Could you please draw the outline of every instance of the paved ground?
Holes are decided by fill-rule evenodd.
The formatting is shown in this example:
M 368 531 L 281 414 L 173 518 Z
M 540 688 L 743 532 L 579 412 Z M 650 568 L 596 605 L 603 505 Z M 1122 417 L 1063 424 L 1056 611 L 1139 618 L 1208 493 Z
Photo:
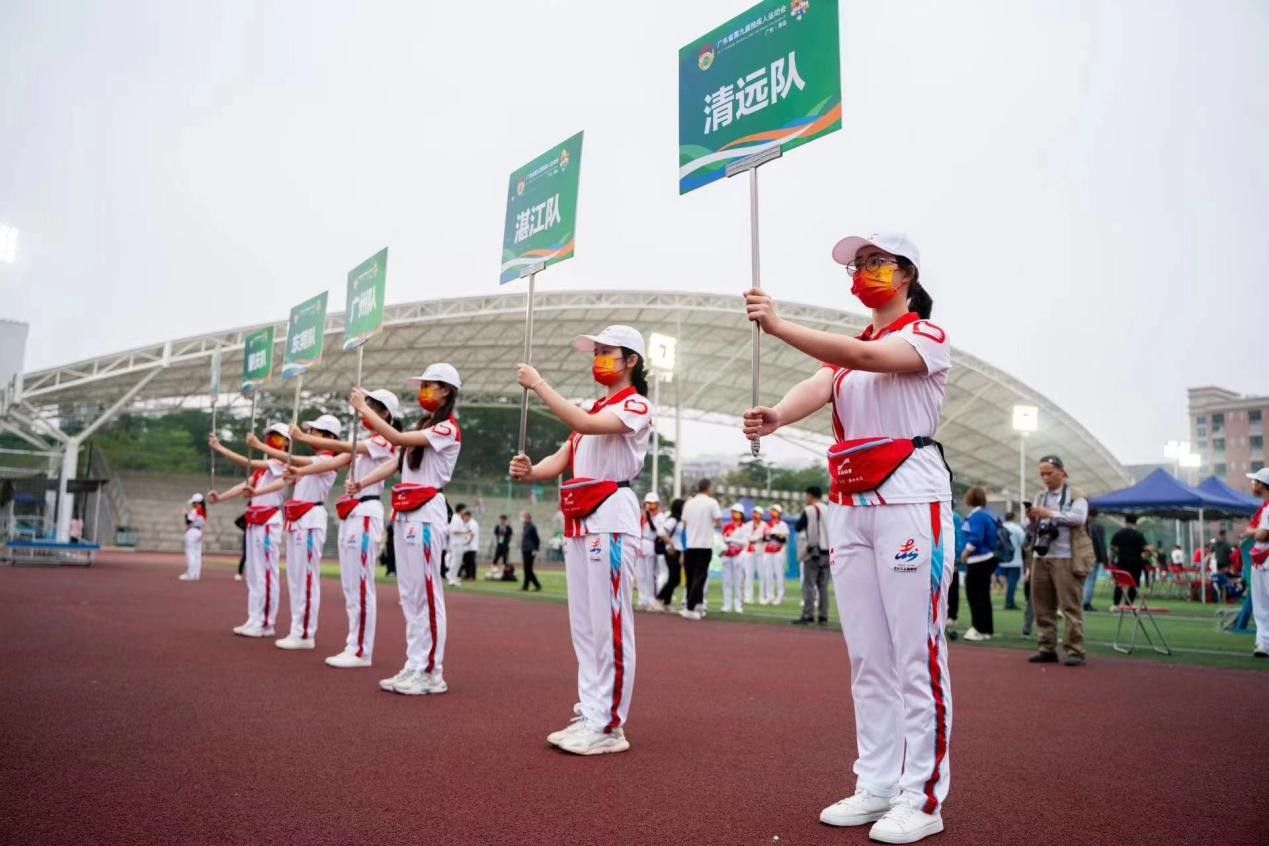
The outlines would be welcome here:
M 323 624 L 316 653 L 287 653 L 228 632 L 245 617 L 243 589 L 226 569 L 209 568 L 202 583 L 179 583 L 175 559 L 110 555 L 92 569 L 0 569 L 0 841 L 28 843 L 570 843 L 782 844 L 866 842 L 866 829 L 834 830 L 817 823 L 818 809 L 849 791 L 853 738 L 846 654 L 838 633 L 749 624 L 692 624 L 667 615 L 638 617 L 638 681 L 631 714 L 631 753 L 585 760 L 547 748 L 543 736 L 566 722 L 574 695 L 575 668 L 562 605 L 450 593 L 451 640 L 445 697 L 403 697 L 379 692 L 374 681 L 399 667 L 404 632 L 392 586 L 381 586 L 377 665 L 373 670 L 335 671 L 321 663 L 342 644 L 343 617 L 337 582 L 323 580 Z M 1012 649 L 953 650 L 952 792 L 945 814 L 948 830 L 934 843 L 1265 843 L 1269 808 L 1259 788 L 1269 751 L 1263 728 L 1269 681 L 1266 674 L 1127 661 L 1095 662 L 1080 670 L 1026 665 Z

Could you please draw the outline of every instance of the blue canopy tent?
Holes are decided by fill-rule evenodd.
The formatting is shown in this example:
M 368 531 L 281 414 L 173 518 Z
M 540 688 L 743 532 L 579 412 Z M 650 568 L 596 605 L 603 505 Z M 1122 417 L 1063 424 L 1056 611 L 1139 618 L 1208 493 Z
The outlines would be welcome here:
M 1260 506 L 1260 500 L 1246 493 L 1241 492 L 1231 487 L 1217 476 L 1210 476 L 1199 484 L 1197 488 L 1211 496 L 1229 501 L 1232 508 L 1242 508 L 1241 516 L 1250 516 L 1256 512 Z
M 1197 520 L 1201 527 L 1206 519 L 1245 516 L 1250 513 L 1244 504 L 1227 495 L 1219 496 L 1209 491 L 1183 483 L 1161 467 L 1133 486 L 1088 500 L 1091 506 L 1108 513 L 1133 514 L 1191 521 Z M 1206 601 L 1206 568 L 1200 568 L 1200 594 L 1202 601 Z M 1195 545 L 1191 539 L 1191 553 Z

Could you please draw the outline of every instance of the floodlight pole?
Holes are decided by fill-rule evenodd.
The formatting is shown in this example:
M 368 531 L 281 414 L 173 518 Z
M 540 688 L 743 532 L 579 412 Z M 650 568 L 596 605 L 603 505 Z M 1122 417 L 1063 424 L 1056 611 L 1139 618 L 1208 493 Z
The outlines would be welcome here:
M 778 144 L 755 155 L 734 162 L 726 167 L 725 174 L 729 178 L 743 172 L 749 171 L 750 203 L 751 270 L 752 288 L 760 288 L 759 211 L 758 196 L 758 168 L 763 164 L 781 157 L 781 150 Z M 756 407 L 759 403 L 760 360 L 760 338 L 761 330 L 756 321 L 752 326 L 751 349 L 752 383 L 751 398 L 752 406 Z M 751 454 L 756 457 L 760 452 L 760 440 L 756 438 L 751 441 Z
M 521 278 L 527 276 L 529 280 L 526 305 L 525 339 L 524 345 L 523 362 L 528 365 L 532 365 L 533 332 L 535 279 L 537 274 L 544 269 L 546 263 L 540 262 L 524 269 L 521 273 Z M 522 391 L 522 397 L 518 436 L 517 455 L 525 454 L 527 443 L 527 434 L 529 390 L 526 386 Z

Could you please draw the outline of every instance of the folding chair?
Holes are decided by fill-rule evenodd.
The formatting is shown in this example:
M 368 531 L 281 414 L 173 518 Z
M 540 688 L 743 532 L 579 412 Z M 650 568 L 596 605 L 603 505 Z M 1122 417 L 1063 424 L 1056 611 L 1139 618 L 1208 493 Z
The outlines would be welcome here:
M 1150 611 L 1134 577 L 1126 571 L 1111 567 L 1108 570 L 1116 586 L 1122 590 L 1125 603 L 1119 606 L 1119 617 L 1113 644 L 1115 650 L 1124 654 L 1129 654 L 1133 651 L 1138 630 L 1142 632 L 1153 650 L 1164 655 L 1173 654 L 1156 620 Z M 1121 646 L 1120 641 L 1121 631 L 1124 620 L 1130 613 L 1134 619 L 1132 626 L 1132 634 L 1127 647 Z M 1143 617 L 1153 625 L 1160 644 L 1156 644 L 1144 622 Z M 1127 601 L 1131 590 L 1136 596 L 1135 601 Z

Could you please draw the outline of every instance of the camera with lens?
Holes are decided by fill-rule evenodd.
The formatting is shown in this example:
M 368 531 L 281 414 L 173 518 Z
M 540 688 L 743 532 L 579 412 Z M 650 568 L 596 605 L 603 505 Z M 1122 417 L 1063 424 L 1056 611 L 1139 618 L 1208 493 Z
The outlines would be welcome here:
M 1051 544 L 1057 537 L 1059 533 L 1059 527 L 1052 519 L 1042 518 L 1036 522 L 1033 532 L 1033 549 L 1036 555 L 1040 557 L 1046 556 Z

